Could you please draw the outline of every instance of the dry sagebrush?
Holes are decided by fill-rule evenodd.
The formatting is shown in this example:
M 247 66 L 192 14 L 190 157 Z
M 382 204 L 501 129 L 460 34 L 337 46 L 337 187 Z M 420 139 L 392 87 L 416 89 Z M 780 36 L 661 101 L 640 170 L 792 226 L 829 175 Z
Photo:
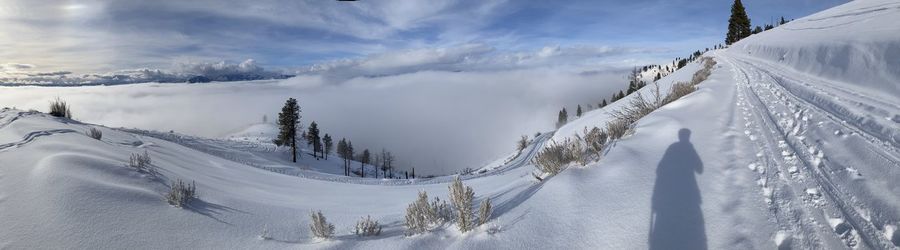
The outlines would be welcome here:
M 196 187 L 194 182 L 188 183 L 184 182 L 179 179 L 171 184 L 171 188 L 169 192 L 166 196 L 166 201 L 171 205 L 177 207 L 182 208 L 189 204 L 193 200 L 197 198 Z
M 97 140 L 101 140 L 102 136 L 102 131 L 96 128 L 92 128 L 88 131 L 87 135 L 92 138 Z
M 472 188 L 464 185 L 459 177 L 457 176 L 448 188 L 449 188 L 449 198 L 456 214 L 456 224 L 461 232 L 466 232 L 472 229 L 474 222 L 472 205 L 473 207 L 474 192 Z
M 354 233 L 359 236 L 376 236 L 380 234 L 382 230 L 382 226 L 378 222 L 377 220 L 372 220 L 370 216 L 366 216 L 357 222 L 356 227 Z
M 315 237 L 320 238 L 325 238 L 323 239 L 331 238 L 334 234 L 335 226 L 327 221 L 321 211 L 317 211 L 310 214 L 311 218 L 310 229 Z
M 566 139 L 566 141 L 562 143 L 557 143 L 554 141 L 535 156 L 532 161 L 539 170 L 550 175 L 555 175 L 562 171 L 569 163 L 583 160 L 582 155 L 583 149 L 579 140 L 572 140 Z

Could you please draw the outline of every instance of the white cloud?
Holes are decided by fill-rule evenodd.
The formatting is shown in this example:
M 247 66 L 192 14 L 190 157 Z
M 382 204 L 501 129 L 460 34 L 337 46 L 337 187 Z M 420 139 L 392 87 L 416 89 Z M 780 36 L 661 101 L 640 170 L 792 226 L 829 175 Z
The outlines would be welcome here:
M 31 64 L 13 63 L 7 63 L 3 64 L 0 64 L 0 70 L 5 71 L 17 71 L 31 69 L 35 67 L 35 66 Z
M 402 50 L 371 55 L 356 59 L 340 59 L 313 65 L 297 71 L 301 74 L 320 74 L 326 76 L 330 80 L 339 82 L 358 77 L 373 77 L 406 74 L 423 71 L 489 71 L 543 68 L 547 67 L 562 68 L 576 71 L 581 70 L 596 70 L 596 68 L 605 66 L 614 68 L 625 66 L 608 60 L 620 56 L 629 56 L 635 54 L 653 52 L 648 50 L 603 46 L 549 46 L 530 51 L 500 51 L 493 47 L 479 43 L 472 43 L 446 47 L 439 47 Z

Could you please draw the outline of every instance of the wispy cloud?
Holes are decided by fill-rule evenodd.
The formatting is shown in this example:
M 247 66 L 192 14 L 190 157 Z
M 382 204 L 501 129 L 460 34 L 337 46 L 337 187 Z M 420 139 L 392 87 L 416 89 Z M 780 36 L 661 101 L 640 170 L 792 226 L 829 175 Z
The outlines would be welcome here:
M 331 1 L 309 0 L 162 0 L 152 1 L 130 0 L 8 0 L 0 2 L 0 46 L 0 63 L 21 63 L 36 66 L 25 70 L 45 72 L 69 71 L 75 75 L 94 74 L 144 68 L 179 71 L 178 61 L 216 62 L 224 60 L 240 61 L 250 57 L 271 69 L 334 68 L 333 72 L 344 70 L 349 75 L 378 75 L 408 72 L 407 68 L 449 70 L 468 64 L 479 66 L 489 65 L 491 60 L 526 65 L 587 59 L 579 53 L 599 54 L 622 53 L 633 48 L 657 52 L 644 58 L 666 59 L 720 42 L 727 18 L 729 1 L 710 0 L 692 1 L 633 0 L 613 1 L 576 0 L 567 2 L 488 0 L 442 0 L 420 1 L 398 0 Z M 761 0 L 746 4 L 754 21 L 760 23 L 777 16 L 797 17 L 841 3 L 847 0 L 796 1 Z M 543 52 L 553 58 L 547 59 L 534 52 Z

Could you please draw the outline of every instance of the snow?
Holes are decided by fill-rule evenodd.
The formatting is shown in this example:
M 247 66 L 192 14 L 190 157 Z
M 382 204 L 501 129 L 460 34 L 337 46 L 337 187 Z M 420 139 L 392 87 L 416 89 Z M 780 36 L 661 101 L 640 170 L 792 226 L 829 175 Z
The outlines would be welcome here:
M 900 139 L 900 124 L 890 118 L 900 114 L 896 61 L 890 61 L 900 43 L 896 25 L 871 25 L 900 19 L 899 5 L 887 0 L 854 1 L 745 39 L 728 49 L 705 53 L 717 62 L 710 77 L 694 93 L 661 108 L 634 124 L 634 133 L 612 143 L 599 161 L 572 167 L 539 183 L 532 175 L 535 170 L 528 161 L 550 140 L 561 141 L 610 120 L 609 112 L 622 106 L 635 94 L 601 109 L 590 111 L 552 133 L 545 133 L 521 153 L 512 152 L 461 178 L 476 191 L 476 204 L 489 197 L 495 206 L 493 221 L 463 235 L 450 223 L 422 235 L 404 236 L 404 210 L 420 190 L 445 199 L 450 176 L 411 180 L 389 180 L 340 176 L 338 158 L 316 160 L 305 154 L 298 164 L 288 162 L 283 152 L 271 145 L 272 124 L 254 124 L 217 139 L 135 129 L 113 129 L 16 109 L 0 110 L 0 223 L 0 248 L 104 248 L 295 249 L 348 249 L 639 249 L 643 248 L 712 249 L 891 249 L 900 246 L 896 223 L 900 222 Z M 161 199 L 171 179 L 195 180 L 201 199 L 186 209 L 173 208 Z M 319 210 L 338 228 L 334 239 L 312 239 L 308 226 L 310 211 Z M 123 166 L 131 153 L 148 152 L 161 175 L 156 179 Z M 358 219 L 370 215 L 385 226 L 382 236 L 359 238 L 350 232 Z M 694 62 L 657 82 L 663 93 L 674 83 L 689 80 L 701 65 Z M 83 134 L 94 126 L 104 131 L 102 141 Z M 840 57 L 833 53 L 853 47 L 852 56 Z M 640 91 L 646 95 L 656 87 L 651 84 Z M 266 230 L 269 239 L 260 238 Z

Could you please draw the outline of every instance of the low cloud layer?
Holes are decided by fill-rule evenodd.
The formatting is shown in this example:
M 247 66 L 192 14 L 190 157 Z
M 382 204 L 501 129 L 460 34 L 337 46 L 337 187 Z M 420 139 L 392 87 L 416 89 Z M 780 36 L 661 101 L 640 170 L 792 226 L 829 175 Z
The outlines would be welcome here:
M 218 137 L 260 120 L 262 116 L 276 117 L 285 99 L 295 96 L 300 102 L 304 125 L 315 120 L 324 132 L 339 138 L 350 138 L 356 147 L 377 150 L 383 147 L 396 152 L 402 166 L 416 168 L 417 173 L 451 173 L 467 167 L 479 167 L 514 151 L 514 143 L 519 136 L 552 130 L 558 110 L 565 105 L 571 109 L 578 104 L 596 103 L 625 86 L 620 73 L 583 74 L 552 68 L 539 69 L 469 72 L 427 71 L 391 76 L 370 78 L 362 77 L 350 79 L 340 84 L 328 84 L 329 80 L 319 75 L 304 75 L 284 80 L 203 84 L 141 84 L 117 86 L 60 87 L 23 88 L 19 87 L 0 87 L 0 106 L 15 106 L 21 109 L 46 110 L 50 101 L 58 96 L 72 104 L 74 117 L 82 121 L 116 127 L 120 126 L 169 131 L 212 137 Z

